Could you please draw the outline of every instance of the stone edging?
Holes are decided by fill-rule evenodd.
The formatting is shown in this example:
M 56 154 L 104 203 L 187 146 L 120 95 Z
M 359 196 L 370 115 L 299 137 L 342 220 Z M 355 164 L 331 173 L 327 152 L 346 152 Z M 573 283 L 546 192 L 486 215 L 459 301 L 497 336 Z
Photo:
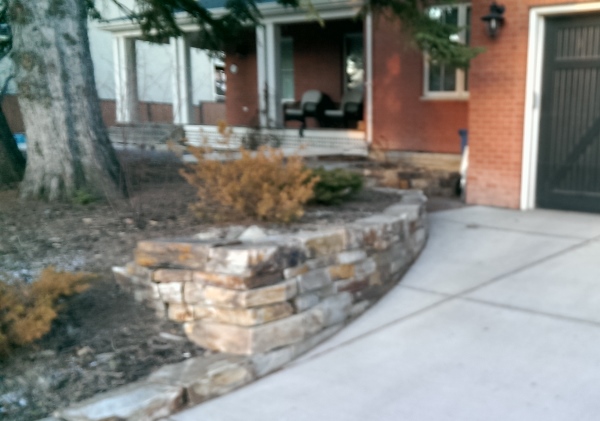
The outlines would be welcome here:
M 219 353 L 163 367 L 144 380 L 102 394 L 55 413 L 59 420 L 76 421 L 119 419 L 136 420 L 155 420 L 225 393 L 275 371 L 334 334 L 364 311 L 398 282 L 425 245 L 428 229 L 425 208 L 426 199 L 420 191 L 383 190 L 401 193 L 401 200 L 378 214 L 342 226 L 328 227 L 322 230 L 261 237 L 243 241 L 203 240 L 195 238 L 141 241 L 135 252 L 135 262 L 124 268 L 114 268 L 115 276 L 120 285 L 131 290 L 137 300 L 152 306 L 159 315 L 182 323 L 189 338 L 201 346 Z

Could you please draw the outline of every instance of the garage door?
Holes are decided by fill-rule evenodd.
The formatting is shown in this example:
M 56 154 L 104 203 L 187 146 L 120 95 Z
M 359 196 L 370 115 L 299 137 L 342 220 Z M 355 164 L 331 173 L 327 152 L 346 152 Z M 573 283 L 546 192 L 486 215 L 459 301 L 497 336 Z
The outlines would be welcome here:
M 600 212 L 600 15 L 580 16 L 547 19 L 544 59 L 537 185 L 537 207 Z

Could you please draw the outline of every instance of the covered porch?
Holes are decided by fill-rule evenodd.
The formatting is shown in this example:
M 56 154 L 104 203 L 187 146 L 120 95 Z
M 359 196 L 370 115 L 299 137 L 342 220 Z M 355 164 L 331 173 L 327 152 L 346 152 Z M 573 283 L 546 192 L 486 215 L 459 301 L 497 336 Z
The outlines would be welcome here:
M 366 155 L 368 143 L 372 140 L 372 82 L 371 55 L 372 33 L 370 15 L 363 21 L 356 20 L 357 8 L 347 3 L 324 3 L 319 8 L 319 17 L 325 22 L 323 27 L 303 11 L 284 9 L 272 2 L 260 5 L 264 18 L 263 25 L 248 31 L 248 36 L 233 45 L 226 46 L 224 59 L 213 80 L 206 82 L 214 84 L 218 80 L 227 84 L 224 119 L 232 129 L 228 147 L 239 145 L 249 135 L 277 139 L 283 148 L 294 148 L 303 145 L 320 154 L 351 154 Z M 197 119 L 192 98 L 192 67 L 190 61 L 190 50 L 200 46 L 197 26 L 182 21 L 181 26 L 186 34 L 182 37 L 165 40 L 172 52 L 172 95 L 173 123 L 184 128 L 186 138 L 191 144 L 208 143 L 215 147 L 223 144 L 216 126 L 204 124 Z M 142 35 L 130 23 L 108 23 L 104 28 L 113 34 L 116 99 L 116 121 L 120 124 L 134 124 L 140 121 L 137 85 L 136 41 Z M 313 90 L 320 92 L 326 100 L 326 108 L 333 111 L 338 110 L 350 90 L 360 91 L 360 114 L 356 113 L 351 120 L 332 118 L 326 121 L 308 115 L 304 133 L 299 132 L 300 122 L 286 118 L 286 110 L 299 107 L 304 93 Z

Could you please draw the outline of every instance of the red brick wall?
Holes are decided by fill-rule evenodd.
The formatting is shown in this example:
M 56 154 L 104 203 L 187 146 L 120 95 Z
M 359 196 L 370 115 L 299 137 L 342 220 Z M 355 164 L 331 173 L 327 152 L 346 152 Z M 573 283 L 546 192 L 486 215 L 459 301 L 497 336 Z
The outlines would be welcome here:
M 362 32 L 362 23 L 348 20 L 327 21 L 324 29 L 317 23 L 294 24 L 282 26 L 282 36 L 293 38 L 294 57 L 295 99 L 299 101 L 306 90 L 317 89 L 327 94 L 335 102 L 340 102 L 343 91 L 343 45 L 344 33 Z M 254 38 L 254 34 L 249 34 L 250 45 L 245 47 L 248 53 L 243 55 L 238 54 L 232 49 L 227 56 L 226 61 L 227 88 L 226 111 L 228 125 L 251 126 L 258 124 L 258 103 L 256 57 Z M 236 74 L 231 73 L 231 64 L 236 64 L 238 70 Z M 294 123 L 290 122 L 288 127 L 292 127 Z M 309 121 L 310 126 L 315 122 Z
M 227 81 L 226 110 L 226 120 L 229 125 L 234 126 L 248 126 L 252 127 L 257 126 L 259 121 L 258 108 L 257 69 L 255 37 L 254 30 L 247 35 L 244 45 L 238 46 L 234 49 L 228 49 L 225 62 L 225 69 Z M 231 70 L 232 65 L 237 66 L 237 72 L 232 74 Z
M 140 102 L 139 106 L 140 112 L 140 122 L 171 123 L 173 122 L 173 108 L 171 103 L 167 103 Z
M 373 142 L 376 147 L 392 150 L 417 151 L 448 153 L 460 153 L 460 144 L 458 129 L 467 128 L 468 110 L 469 106 L 468 101 L 422 100 L 423 90 L 423 55 L 410 45 L 408 37 L 402 34 L 399 24 L 383 19 L 374 21 L 373 34 Z
M 363 28 L 362 22 L 347 20 L 333 20 L 327 21 L 324 27 L 315 22 L 289 25 L 282 27 L 282 36 L 293 38 L 294 57 L 295 99 L 300 101 L 304 92 L 313 89 L 319 90 L 329 96 L 334 103 L 340 103 L 344 90 L 344 42 L 345 34 L 362 32 Z M 307 120 L 307 127 L 318 127 L 317 121 L 311 118 Z M 291 121 L 286 123 L 286 127 L 299 127 L 299 123 Z
M 474 20 L 472 40 L 474 45 L 482 45 L 488 50 L 472 62 L 470 77 L 471 95 L 469 121 L 470 160 L 467 196 L 468 203 L 515 208 L 519 207 L 520 201 L 525 91 L 526 85 L 529 7 L 566 3 L 559 0 L 504 0 L 500 2 L 506 6 L 505 24 L 497 39 L 490 41 L 484 30 L 484 26 L 479 18 L 489 12 L 489 0 L 474 0 L 473 5 L 473 14 Z M 574 1 L 568 3 L 583 3 L 583 1 Z
M 340 102 L 343 94 L 343 74 L 344 70 L 343 55 L 343 49 L 344 35 L 348 33 L 361 33 L 363 25 L 361 21 L 339 20 L 327 21 L 324 28 L 315 22 L 310 23 L 289 25 L 282 27 L 282 36 L 293 38 L 294 58 L 295 99 L 299 101 L 306 90 L 316 89 L 325 93 L 335 102 Z
M 226 120 L 226 110 L 224 102 L 204 102 L 197 108 L 196 113 L 196 117 L 198 124 L 205 125 L 217 125 L 219 121 L 223 121 Z
M 172 104 L 166 103 L 140 102 L 139 106 L 140 112 L 140 122 L 164 123 L 171 124 L 173 120 Z M 223 103 L 204 102 L 201 107 L 197 106 L 193 107 L 194 124 L 208 124 L 213 125 L 225 118 L 225 109 Z M 6 95 L 3 100 L 2 107 L 11 129 L 15 133 L 20 133 L 25 131 L 24 125 L 18 103 L 17 97 L 13 95 Z M 104 123 L 108 127 L 116 125 L 116 105 L 114 100 L 101 100 L 100 103 Z
M 139 109 L 140 123 L 160 123 L 173 124 L 173 115 L 172 104 L 168 103 L 144 102 L 139 102 Z M 116 104 L 114 100 L 100 100 L 104 124 L 108 127 L 116 125 Z M 199 112 L 199 106 L 193 106 L 193 116 L 196 121 L 192 121 L 192 124 L 196 124 Z

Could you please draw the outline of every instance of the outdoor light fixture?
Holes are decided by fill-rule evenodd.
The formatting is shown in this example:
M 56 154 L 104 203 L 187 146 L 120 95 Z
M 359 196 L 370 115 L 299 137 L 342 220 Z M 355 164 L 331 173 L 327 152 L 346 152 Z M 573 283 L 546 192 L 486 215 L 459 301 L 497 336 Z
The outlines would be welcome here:
M 490 10 L 489 14 L 481 18 L 486 24 L 486 27 L 489 37 L 493 39 L 496 37 L 500 28 L 503 24 L 505 19 L 504 18 L 505 6 L 499 5 L 494 1 L 490 6 Z

